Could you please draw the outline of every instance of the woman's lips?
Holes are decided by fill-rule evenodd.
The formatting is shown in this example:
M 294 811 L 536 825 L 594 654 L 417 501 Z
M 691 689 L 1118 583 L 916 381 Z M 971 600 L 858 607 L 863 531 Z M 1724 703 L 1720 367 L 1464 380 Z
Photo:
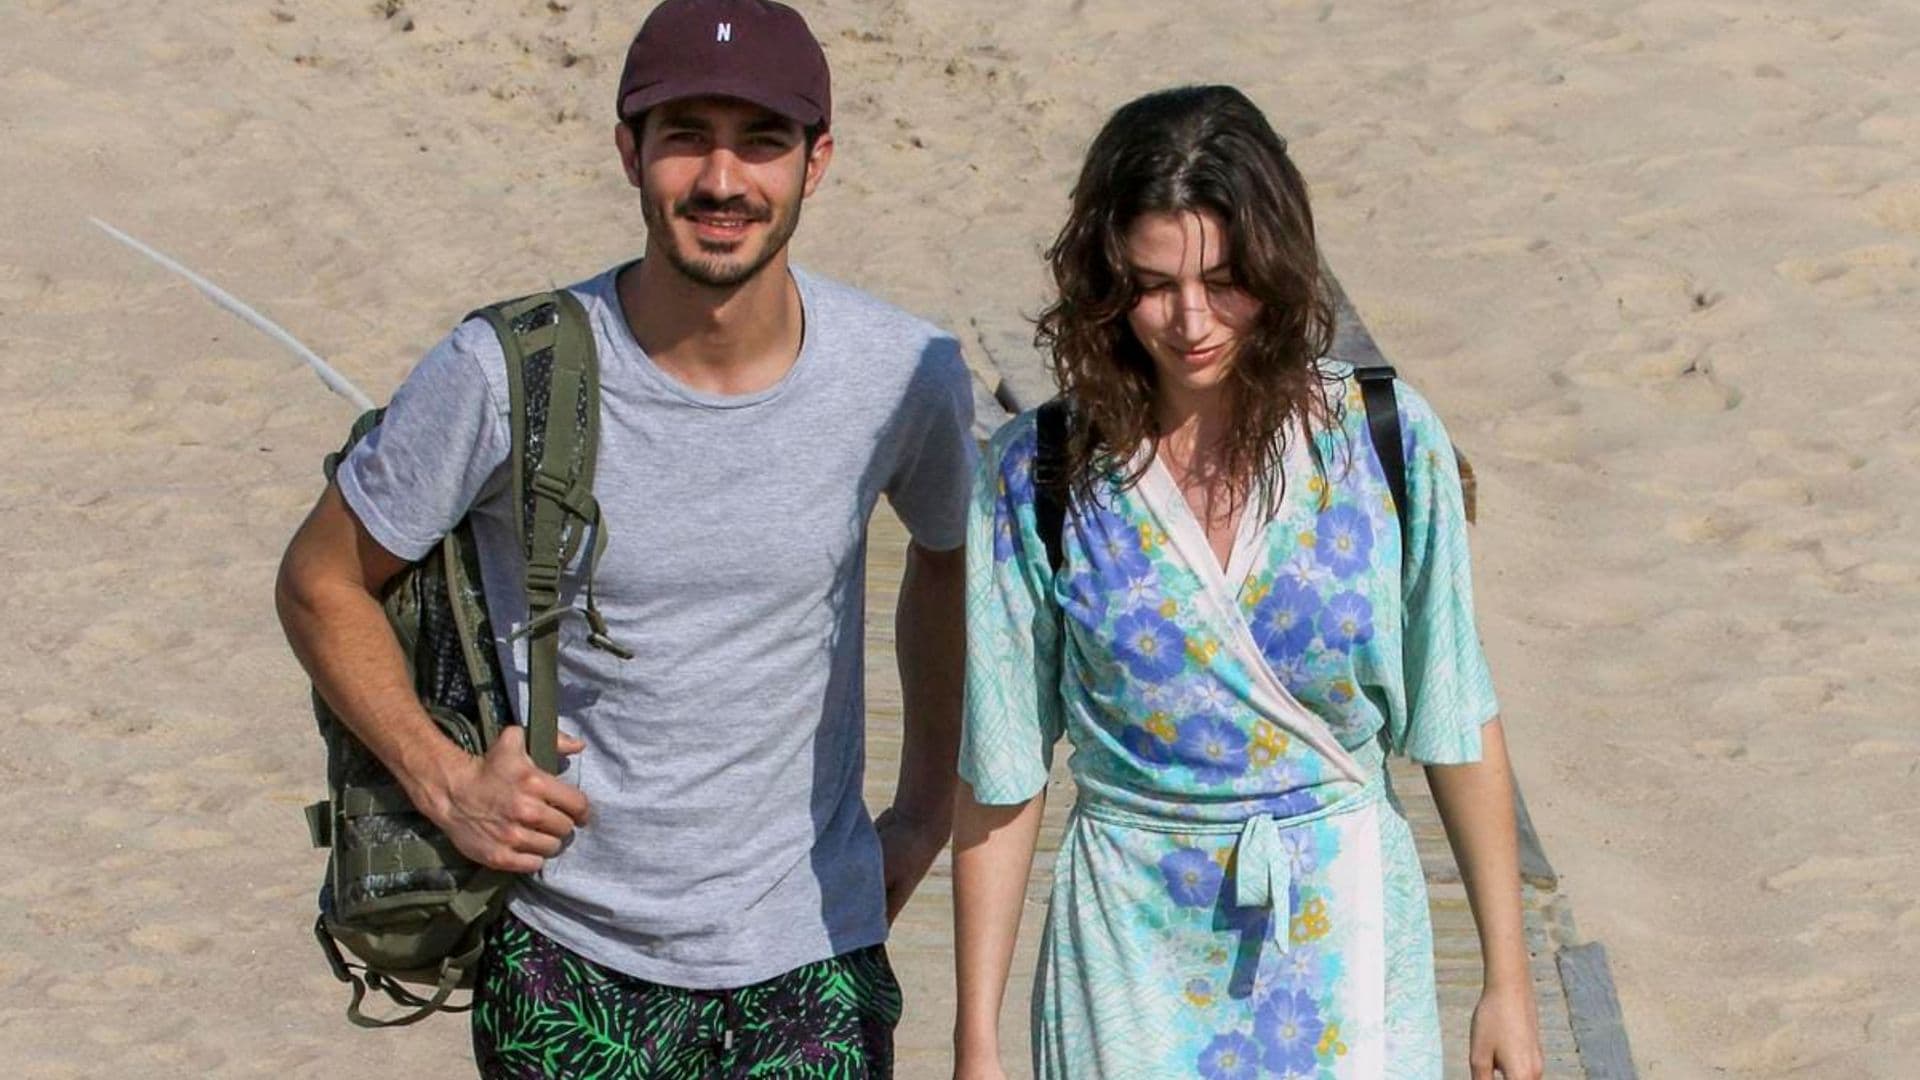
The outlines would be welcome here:
M 1213 362 L 1223 355 L 1225 348 L 1224 343 L 1200 349 L 1185 350 L 1181 354 L 1183 361 L 1192 366 L 1203 366 Z

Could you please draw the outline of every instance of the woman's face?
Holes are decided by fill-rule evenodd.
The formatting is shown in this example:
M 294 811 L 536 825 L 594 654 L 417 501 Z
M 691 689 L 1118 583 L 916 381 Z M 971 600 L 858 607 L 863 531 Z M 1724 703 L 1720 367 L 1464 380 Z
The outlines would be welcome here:
M 1223 384 L 1235 361 L 1244 335 L 1260 313 L 1260 302 L 1237 285 L 1230 265 L 1224 223 L 1212 210 L 1146 213 L 1133 222 L 1125 235 L 1127 257 L 1139 298 L 1127 316 L 1128 324 L 1154 364 L 1161 394 L 1193 401 L 1209 396 Z

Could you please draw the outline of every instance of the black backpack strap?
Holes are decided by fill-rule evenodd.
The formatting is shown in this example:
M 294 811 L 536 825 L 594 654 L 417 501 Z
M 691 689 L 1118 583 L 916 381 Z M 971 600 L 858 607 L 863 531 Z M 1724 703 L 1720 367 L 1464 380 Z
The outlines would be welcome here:
M 1354 366 L 1355 377 L 1359 381 L 1375 452 L 1392 495 L 1404 543 L 1407 535 L 1409 512 L 1403 439 L 1394 386 L 1397 372 L 1390 364 L 1380 362 Z
M 1036 447 L 1033 465 L 1034 507 L 1037 529 L 1046 551 L 1050 568 L 1056 575 L 1064 563 L 1063 532 L 1069 485 L 1066 473 L 1070 415 L 1068 403 L 1064 397 L 1055 397 L 1042 404 L 1036 411 Z

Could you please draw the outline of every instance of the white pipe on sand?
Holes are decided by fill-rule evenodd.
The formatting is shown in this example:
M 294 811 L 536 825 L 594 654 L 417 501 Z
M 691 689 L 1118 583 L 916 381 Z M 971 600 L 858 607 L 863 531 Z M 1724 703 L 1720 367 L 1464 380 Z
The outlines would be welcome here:
M 98 218 L 89 218 L 92 223 L 114 238 L 189 281 L 213 302 L 267 335 L 291 351 L 313 369 L 325 385 L 363 410 L 374 408 L 372 401 L 353 384 L 319 356 L 285 330 L 219 287 L 173 259 Z

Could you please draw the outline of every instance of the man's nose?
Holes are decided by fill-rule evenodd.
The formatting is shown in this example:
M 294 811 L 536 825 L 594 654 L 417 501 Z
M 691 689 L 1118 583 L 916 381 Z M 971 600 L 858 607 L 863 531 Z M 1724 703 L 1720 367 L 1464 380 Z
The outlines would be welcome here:
M 729 147 L 717 147 L 707 154 L 696 182 L 698 192 L 715 201 L 725 201 L 745 193 L 742 163 Z

